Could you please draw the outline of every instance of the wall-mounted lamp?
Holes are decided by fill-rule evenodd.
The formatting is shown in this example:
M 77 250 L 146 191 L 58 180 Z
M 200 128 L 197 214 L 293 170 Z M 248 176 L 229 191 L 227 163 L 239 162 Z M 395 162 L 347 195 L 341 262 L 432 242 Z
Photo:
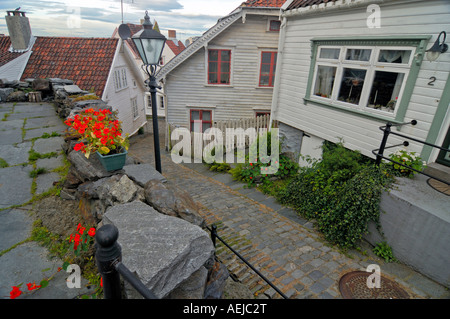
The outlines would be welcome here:
M 430 49 L 426 51 L 427 53 L 427 59 L 430 61 L 434 61 L 438 58 L 441 53 L 445 53 L 448 49 L 448 45 L 446 43 L 445 45 L 446 36 L 446 32 L 442 31 L 439 35 L 436 41 Z M 443 39 L 441 42 L 441 37 L 443 34 Z

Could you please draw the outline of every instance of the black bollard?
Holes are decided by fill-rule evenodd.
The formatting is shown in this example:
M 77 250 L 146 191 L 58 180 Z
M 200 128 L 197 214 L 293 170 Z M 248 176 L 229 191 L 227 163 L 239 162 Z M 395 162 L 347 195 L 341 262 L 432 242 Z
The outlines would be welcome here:
M 102 277 L 104 297 L 106 299 L 121 299 L 122 295 L 121 290 L 120 275 L 116 269 L 115 264 L 121 261 L 121 248 L 117 241 L 119 234 L 117 227 L 111 224 L 107 224 L 98 229 L 95 236 L 96 242 L 96 256 L 97 266 Z

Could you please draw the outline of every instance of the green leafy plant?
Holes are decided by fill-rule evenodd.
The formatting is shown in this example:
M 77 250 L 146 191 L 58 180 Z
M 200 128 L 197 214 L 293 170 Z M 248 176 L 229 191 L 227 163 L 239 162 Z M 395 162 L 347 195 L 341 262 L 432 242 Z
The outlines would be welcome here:
M 250 159 L 248 154 L 245 158 L 245 163 L 241 163 L 231 170 L 230 171 L 234 179 L 246 182 L 250 188 L 256 184 L 267 183 L 273 179 L 284 179 L 289 178 L 297 174 L 299 168 L 298 164 L 293 161 L 285 155 L 281 154 L 276 158 L 272 157 L 271 132 L 268 132 L 264 135 L 259 137 L 250 147 L 251 153 L 256 154 L 256 158 Z M 264 156 L 260 152 L 260 150 L 265 148 Z M 280 153 L 281 145 L 278 145 L 278 154 Z M 274 173 L 270 171 L 276 168 L 276 172 Z
M 329 242 L 336 244 L 345 249 L 356 247 L 357 243 L 367 231 L 368 223 L 373 220 L 379 228 L 379 202 L 382 190 L 388 187 L 393 180 L 384 167 L 375 166 L 373 162 L 359 153 L 346 149 L 342 143 L 333 144 L 326 142 L 323 146 L 323 152 L 321 161 L 310 161 L 311 167 L 302 167 L 297 175 L 286 185 L 285 189 L 279 192 L 278 200 L 283 204 L 291 206 L 301 215 L 307 218 L 316 220 L 318 228 Z
M 395 175 L 407 177 L 412 178 L 417 172 L 408 168 L 398 164 L 399 163 L 410 167 L 418 171 L 422 171 L 427 164 L 414 152 L 409 152 L 405 150 L 401 149 L 389 155 L 389 158 L 398 163 L 388 162 L 393 167 Z
M 373 252 L 379 257 L 383 259 L 387 262 L 392 262 L 396 260 L 394 257 L 392 249 L 387 243 L 386 241 L 378 243 L 373 249 Z

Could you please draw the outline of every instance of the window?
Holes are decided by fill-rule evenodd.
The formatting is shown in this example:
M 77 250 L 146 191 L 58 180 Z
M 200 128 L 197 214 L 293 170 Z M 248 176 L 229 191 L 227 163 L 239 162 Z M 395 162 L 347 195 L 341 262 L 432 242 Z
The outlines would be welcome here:
M 280 31 L 281 23 L 281 21 L 277 20 L 270 20 L 269 23 L 269 31 Z
M 116 69 L 114 72 L 114 79 L 115 91 L 118 91 L 128 87 L 127 76 L 126 72 L 126 68 L 119 68 L 121 69 Z
M 265 112 L 259 111 L 261 112 L 256 112 L 256 117 L 265 116 L 270 116 L 270 112 Z
M 195 132 L 202 133 L 206 131 L 208 129 L 212 127 L 212 112 L 209 110 L 191 110 L 190 113 L 190 128 L 191 132 Z
M 277 52 L 262 52 L 261 57 L 261 65 L 259 82 L 259 86 L 262 87 L 273 87 L 274 85 L 275 73 L 276 68 Z
M 231 64 L 231 50 L 213 49 L 208 49 L 208 84 L 217 84 L 228 85 L 230 84 Z
M 163 109 L 165 107 L 164 102 L 164 96 L 160 95 L 162 96 L 159 96 L 160 100 L 160 108 Z
M 138 106 L 137 102 L 137 98 L 133 98 L 132 100 L 131 98 L 131 104 L 133 116 L 133 119 L 137 119 L 139 116 Z
M 409 73 L 415 48 L 411 47 L 354 46 L 333 46 L 319 45 L 317 54 L 311 88 L 311 99 L 362 111 L 381 114 L 395 115 Z

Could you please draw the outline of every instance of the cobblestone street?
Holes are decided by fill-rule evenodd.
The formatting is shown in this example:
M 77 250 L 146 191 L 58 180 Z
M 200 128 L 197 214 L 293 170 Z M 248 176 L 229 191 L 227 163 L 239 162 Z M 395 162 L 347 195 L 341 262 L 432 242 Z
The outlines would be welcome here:
M 201 207 L 201 214 L 209 225 L 215 223 L 218 228 L 218 234 L 267 278 L 289 298 L 340 299 L 339 280 L 345 273 L 356 270 L 365 271 L 369 264 L 378 264 L 381 268 L 381 275 L 393 279 L 407 291 L 411 298 L 448 298 L 449 294 L 446 289 L 406 266 L 399 263 L 386 263 L 374 255 L 369 247 L 344 254 L 321 239 L 320 234 L 314 230 L 313 224 L 297 216 L 293 211 L 276 203 L 274 199 L 266 196 L 257 190 L 245 188 L 243 184 L 233 181 L 230 174 L 211 173 L 204 164 L 175 164 L 168 153 L 161 149 L 162 174 L 169 180 L 188 192 Z M 248 287 L 257 298 L 282 298 L 279 294 L 223 245 L 218 242 L 217 255 L 227 266 L 232 276 Z M 153 138 L 151 134 L 137 135 L 131 139 L 129 154 L 142 162 L 154 163 Z

